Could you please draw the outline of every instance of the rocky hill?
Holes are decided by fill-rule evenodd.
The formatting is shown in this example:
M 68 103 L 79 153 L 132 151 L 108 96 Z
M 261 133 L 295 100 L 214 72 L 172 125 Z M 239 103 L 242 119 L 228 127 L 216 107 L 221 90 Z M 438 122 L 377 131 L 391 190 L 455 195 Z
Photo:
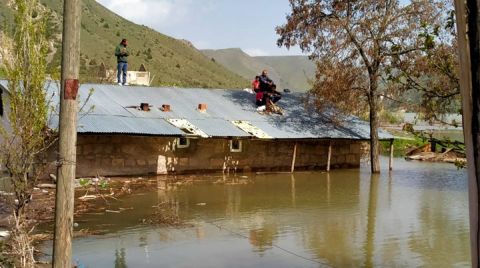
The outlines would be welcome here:
M 128 39 L 131 56 L 129 70 L 137 70 L 143 63 L 153 78 L 153 85 L 188 87 L 221 88 L 242 88 L 249 85 L 248 80 L 222 66 L 193 47 L 188 41 L 175 39 L 142 25 L 138 25 L 127 20 L 112 12 L 98 3 L 94 0 L 82 0 L 81 48 L 81 77 L 84 82 L 95 82 L 98 68 L 103 62 L 110 69 L 114 69 L 116 65 L 116 59 L 114 55 L 115 47 L 123 37 Z M 63 0 L 40 0 L 40 2 L 52 12 L 48 27 L 48 33 L 52 44 L 49 68 L 49 72 L 53 73 L 58 72 L 61 56 L 61 30 L 62 6 Z M 0 0 L 0 31 L 5 32 L 11 32 L 13 20 L 13 11 L 8 4 L 9 0 Z
M 271 78 L 275 81 L 280 88 L 288 88 L 297 91 L 307 91 L 310 87 L 309 80 L 313 79 L 315 75 L 315 64 L 305 56 L 268 56 L 252 57 L 247 54 L 238 48 L 229 48 L 231 49 L 208 50 L 202 50 L 202 52 L 213 60 L 223 65 L 229 70 L 238 74 L 247 79 L 251 80 L 264 69 L 268 70 Z

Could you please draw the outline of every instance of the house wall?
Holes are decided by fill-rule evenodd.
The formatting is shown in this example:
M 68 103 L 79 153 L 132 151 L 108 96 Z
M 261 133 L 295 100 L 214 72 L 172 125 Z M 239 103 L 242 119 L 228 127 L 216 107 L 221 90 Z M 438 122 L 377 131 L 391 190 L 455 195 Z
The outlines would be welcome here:
M 151 76 L 150 72 L 132 71 L 127 71 L 127 82 L 131 85 L 135 85 L 150 86 L 150 80 Z M 98 73 L 100 78 L 104 78 L 108 81 L 113 83 L 117 83 L 117 70 L 102 70 Z
M 79 136 L 77 144 L 77 177 L 94 176 L 98 174 L 108 176 L 184 173 L 223 171 L 223 172 L 276 171 L 290 171 L 295 141 L 242 140 L 242 152 L 230 152 L 229 141 L 225 139 L 190 139 L 190 146 L 186 148 L 177 148 L 175 138 L 159 137 L 115 136 L 103 136 Z M 304 170 L 325 169 L 327 161 L 328 141 L 302 141 L 297 144 L 296 170 Z M 360 166 L 360 141 L 333 141 L 331 165 L 332 168 L 354 168 Z

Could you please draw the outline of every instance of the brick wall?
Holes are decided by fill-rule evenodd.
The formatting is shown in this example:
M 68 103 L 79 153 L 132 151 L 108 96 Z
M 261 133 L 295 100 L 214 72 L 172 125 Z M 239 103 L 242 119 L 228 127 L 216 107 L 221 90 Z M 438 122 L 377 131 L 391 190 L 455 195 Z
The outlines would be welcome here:
M 224 172 L 245 171 L 290 171 L 295 141 L 276 141 L 242 140 L 242 152 L 230 152 L 230 142 L 225 139 L 190 139 L 190 146 L 186 148 L 177 148 L 175 138 L 157 137 L 113 136 L 79 136 L 77 146 L 77 176 L 93 176 L 97 174 L 108 176 L 123 175 L 135 175 L 224 171 Z M 297 147 L 296 170 L 304 170 L 325 169 L 327 161 L 328 141 L 299 141 Z M 338 168 L 359 167 L 360 161 L 360 143 L 355 141 L 342 141 L 333 141 L 332 150 L 331 168 Z

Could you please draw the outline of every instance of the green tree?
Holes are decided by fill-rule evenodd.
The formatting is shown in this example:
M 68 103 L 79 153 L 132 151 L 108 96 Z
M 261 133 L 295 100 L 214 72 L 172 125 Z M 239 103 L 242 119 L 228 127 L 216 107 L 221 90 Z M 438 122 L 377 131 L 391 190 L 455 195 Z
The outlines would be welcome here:
M 387 81 L 390 85 L 393 98 L 397 98 L 409 91 L 417 92 L 420 97 L 417 103 L 409 104 L 410 108 L 422 114 L 424 119 L 432 123 L 437 122 L 458 126 L 459 122 L 448 122 L 443 119 L 445 114 L 450 113 L 460 113 L 461 102 L 458 69 L 459 71 L 459 65 L 457 53 L 458 48 L 456 38 L 454 11 L 448 11 L 438 24 L 431 25 L 423 24 L 420 36 L 424 41 L 424 49 L 413 54 L 410 61 L 397 61 L 393 62 L 393 68 L 387 70 Z
M 52 143 L 53 136 L 47 127 L 49 105 L 44 87 L 46 78 L 46 59 L 48 51 L 48 44 L 46 36 L 46 29 L 48 14 L 44 12 L 37 0 L 15 0 L 13 4 L 16 11 L 13 41 L 1 43 L 8 47 L 8 53 L 2 53 L 8 85 L 9 110 L 7 112 L 9 126 L 0 128 L 1 138 L 3 144 L 0 149 L 0 158 L 9 175 L 13 189 L 15 200 L 10 200 L 12 207 L 15 224 L 12 228 L 12 252 L 18 259 L 18 265 L 22 267 L 33 267 L 34 262 L 32 241 L 29 237 L 30 228 L 24 214 L 24 208 L 30 200 L 35 182 L 39 173 L 39 167 L 35 165 L 45 151 Z
M 288 47 L 298 45 L 303 51 L 311 54 L 311 58 L 317 60 L 317 73 L 311 94 L 316 97 L 316 105 L 321 110 L 334 108 L 349 113 L 354 113 L 365 108 L 369 110 L 370 128 L 370 145 L 371 171 L 375 173 L 380 172 L 378 132 L 379 122 L 378 111 L 380 107 L 380 96 L 384 94 L 379 86 L 379 82 L 386 69 L 396 60 L 402 60 L 408 57 L 411 52 L 421 50 L 424 46 L 419 37 L 422 23 L 434 24 L 441 3 L 425 0 L 415 0 L 408 4 L 402 4 L 397 0 L 357 0 L 349 1 L 327 0 L 290 0 L 292 12 L 287 15 L 287 23 L 277 28 L 277 32 L 280 36 L 277 45 Z

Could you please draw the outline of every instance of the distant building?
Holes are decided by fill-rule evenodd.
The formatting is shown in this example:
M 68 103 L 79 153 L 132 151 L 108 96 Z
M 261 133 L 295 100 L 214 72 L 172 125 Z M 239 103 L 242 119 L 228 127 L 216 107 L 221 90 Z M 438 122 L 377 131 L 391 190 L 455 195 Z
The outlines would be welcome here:
M 142 63 L 138 71 L 127 71 L 127 83 L 131 85 L 147 86 L 151 86 L 151 77 L 150 72 L 148 72 Z M 117 70 L 107 69 L 104 63 L 101 63 L 99 67 L 98 76 L 101 80 L 112 83 L 116 82 L 117 78 Z
M 329 158 L 331 168 L 358 168 L 360 164 L 361 150 L 361 143 L 369 140 L 369 124 L 355 117 L 351 117 L 341 125 L 332 124 L 324 114 L 319 114 L 312 108 L 305 107 L 302 93 L 285 94 L 280 103 L 285 111 L 284 115 L 265 115 L 257 113 L 254 103 L 254 96 L 245 91 L 235 90 L 193 89 L 138 87 L 124 87 L 113 85 L 85 84 L 80 87 L 79 96 L 83 99 L 87 98 L 90 88 L 96 89 L 86 106 L 94 105 L 95 109 L 91 113 L 79 116 L 77 152 L 77 176 L 94 176 L 98 174 L 108 176 L 210 172 L 282 171 L 326 169 Z M 0 85 L 3 89 L 4 101 L 8 101 L 7 81 L 0 81 Z M 49 92 L 57 91 L 58 83 L 51 83 L 46 87 Z M 393 139 L 388 133 L 380 132 L 380 139 Z M 57 120 L 52 120 L 51 128 L 57 128 Z M 52 151 L 52 162 L 55 155 Z

